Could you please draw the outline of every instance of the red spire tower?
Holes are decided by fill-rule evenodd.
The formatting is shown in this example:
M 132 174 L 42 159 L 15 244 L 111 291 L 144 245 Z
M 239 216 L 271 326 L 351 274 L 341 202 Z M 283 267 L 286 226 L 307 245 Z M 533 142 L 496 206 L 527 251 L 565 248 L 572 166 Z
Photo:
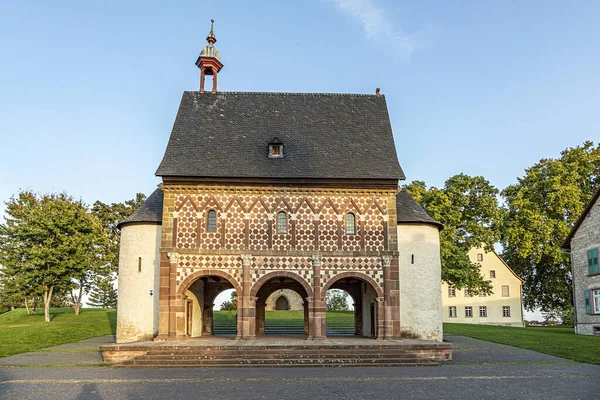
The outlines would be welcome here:
M 222 69 L 223 65 L 220 60 L 220 53 L 214 46 L 217 40 L 214 31 L 214 19 L 211 19 L 211 29 L 206 39 L 208 43 L 202 50 L 195 64 L 201 70 L 200 79 L 200 92 L 204 92 L 205 79 L 206 75 L 213 75 L 213 85 L 212 92 L 217 92 L 217 74 Z

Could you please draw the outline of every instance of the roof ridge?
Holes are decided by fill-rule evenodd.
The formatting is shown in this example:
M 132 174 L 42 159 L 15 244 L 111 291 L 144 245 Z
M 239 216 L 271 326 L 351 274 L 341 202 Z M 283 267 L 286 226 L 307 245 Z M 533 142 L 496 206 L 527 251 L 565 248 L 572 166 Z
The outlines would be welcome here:
M 195 93 L 205 95 L 232 94 L 241 94 L 264 95 L 279 95 L 302 96 L 338 96 L 342 97 L 347 96 L 375 97 L 384 97 L 383 93 L 378 96 L 377 94 L 359 93 L 347 93 L 325 92 L 262 92 L 240 91 L 220 91 L 214 92 L 184 91 L 184 93 Z

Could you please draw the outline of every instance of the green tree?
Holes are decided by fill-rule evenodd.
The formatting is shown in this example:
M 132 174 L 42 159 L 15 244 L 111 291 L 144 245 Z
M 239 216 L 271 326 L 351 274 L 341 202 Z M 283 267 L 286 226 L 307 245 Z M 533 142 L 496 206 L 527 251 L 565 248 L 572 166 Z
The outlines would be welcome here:
M 332 289 L 327 291 L 326 296 L 326 311 L 348 311 L 349 307 L 347 301 L 347 294 L 341 290 Z
M 443 188 L 429 187 L 422 181 L 414 181 L 405 188 L 422 207 L 426 210 L 429 215 L 443 224 L 444 228 L 440 233 L 440 248 L 442 267 L 442 280 L 459 289 L 466 287 L 476 294 L 480 292 L 491 293 L 491 286 L 490 281 L 484 279 L 478 264 L 472 263 L 467 255 L 471 248 L 480 246 L 489 251 L 493 250 L 493 245 L 499 241 L 498 225 L 502 215 L 497 198 L 498 190 L 481 176 L 472 177 L 464 174 L 459 174 L 448 179 Z
M 87 302 L 88 305 L 99 308 L 117 308 L 117 291 L 114 287 L 114 279 L 111 274 L 103 277 L 99 277 L 94 285 Z
M 554 311 L 567 315 L 572 304 L 572 280 L 569 255 L 561 249 L 561 245 L 591 197 L 594 191 L 600 184 L 600 146 L 596 146 L 591 142 L 585 142 L 582 146 L 564 149 L 559 159 L 543 159 L 525 171 L 525 176 L 518 179 L 518 183 L 508 187 L 501 192 L 507 206 L 502 231 L 501 243 L 504 249 L 502 256 L 515 272 L 524 279 L 524 304 L 527 309 L 541 308 L 545 313 Z
M 0 225 L 0 264 L 4 266 L 4 273 L 17 277 L 25 295 L 33 295 L 41 293 L 44 305 L 46 322 L 50 322 L 49 309 L 55 289 L 64 289 L 69 285 L 72 278 L 90 265 L 86 262 L 92 254 L 96 254 L 99 246 L 99 240 L 102 236 L 101 227 L 97 220 L 90 215 L 84 204 L 65 194 L 51 194 L 37 195 L 29 191 L 23 191 L 6 203 L 5 223 Z
M 233 311 L 237 310 L 238 305 L 237 302 L 237 292 L 233 291 L 230 296 L 230 300 L 226 301 L 224 301 L 221 305 L 220 309 L 223 310 L 229 311 Z
M 143 204 L 146 199 L 145 195 L 141 193 L 137 193 L 134 199 L 131 199 L 121 203 L 117 203 L 107 204 L 100 201 L 96 201 L 91 208 L 92 213 L 101 223 L 104 231 L 108 238 L 103 254 L 105 254 L 108 270 L 113 273 L 118 271 L 119 246 L 120 240 L 120 231 L 117 227 L 118 223 L 122 221 L 131 215 Z

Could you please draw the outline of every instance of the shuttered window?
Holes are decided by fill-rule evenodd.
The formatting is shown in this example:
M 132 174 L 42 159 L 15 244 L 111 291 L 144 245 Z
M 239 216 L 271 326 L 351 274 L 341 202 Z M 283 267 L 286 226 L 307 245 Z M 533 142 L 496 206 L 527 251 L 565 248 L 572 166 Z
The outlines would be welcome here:
M 590 290 L 586 290 L 584 291 L 585 301 L 585 309 L 586 314 L 591 314 L 591 307 L 590 294 Z
M 600 269 L 598 261 L 598 248 L 591 250 L 587 250 L 588 266 L 588 273 L 589 275 L 598 274 L 600 273 Z

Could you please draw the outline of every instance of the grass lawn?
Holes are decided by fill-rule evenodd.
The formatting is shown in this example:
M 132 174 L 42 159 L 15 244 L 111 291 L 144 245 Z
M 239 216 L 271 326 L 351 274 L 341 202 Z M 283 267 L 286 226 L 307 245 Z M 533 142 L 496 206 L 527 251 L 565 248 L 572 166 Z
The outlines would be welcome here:
M 0 358 L 26 352 L 34 351 L 48 347 L 77 341 L 94 337 L 114 334 L 116 326 L 116 309 L 82 309 L 79 316 L 75 316 L 72 308 L 55 308 L 50 310 L 51 323 L 44 323 L 44 309 L 38 309 L 36 315 L 27 315 L 26 309 L 18 309 L 0 315 Z
M 276 321 L 278 325 L 295 324 L 299 321 L 303 321 L 304 315 L 304 311 L 300 310 L 289 310 L 285 311 L 265 311 L 265 318 L 271 321 Z M 327 323 L 338 324 L 348 324 L 353 326 L 354 322 L 354 311 L 328 311 L 326 314 Z M 214 323 L 225 323 L 235 321 L 236 311 L 219 311 L 215 310 L 213 313 L 213 317 Z
M 511 327 L 479 325 L 444 323 L 444 333 L 452 335 L 460 335 L 536 351 L 581 362 L 600 364 L 600 336 L 575 335 L 573 328 L 553 327 Z

